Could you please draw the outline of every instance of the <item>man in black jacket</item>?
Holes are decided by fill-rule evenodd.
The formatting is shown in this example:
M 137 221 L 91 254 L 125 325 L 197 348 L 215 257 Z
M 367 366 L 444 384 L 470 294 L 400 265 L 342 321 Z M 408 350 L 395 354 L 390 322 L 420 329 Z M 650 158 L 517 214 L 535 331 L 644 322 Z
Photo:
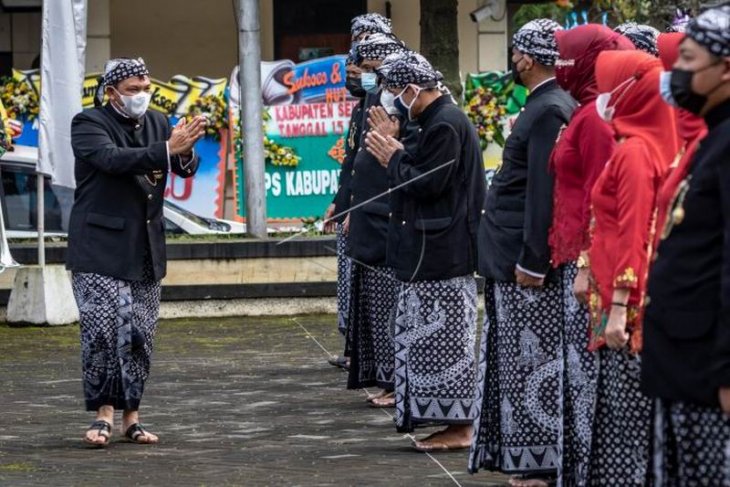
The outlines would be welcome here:
M 159 311 L 160 283 L 166 272 L 163 201 L 168 171 L 185 178 L 194 176 L 199 164 L 192 145 L 204 135 L 205 121 L 201 116 L 186 124 L 184 119 L 173 129 L 161 113 L 147 111 L 151 96 L 151 83 L 147 68 L 142 59 L 112 59 L 107 63 L 94 108 L 78 114 L 72 122 L 72 145 L 76 160 L 75 173 L 77 186 L 70 221 L 67 266 L 73 273 L 73 289 L 80 313 L 84 394 L 88 411 L 96 411 L 96 420 L 85 435 L 85 442 L 95 446 L 106 446 L 110 439 L 115 409 L 123 410 L 123 430 L 128 438 L 137 443 L 156 443 L 158 438 L 144 429 L 139 422 L 138 410 L 150 366 L 150 360 Z M 100 107 L 105 90 L 110 102 Z
M 371 131 L 366 138 L 367 149 L 387 168 L 389 184 L 399 194 L 391 213 L 393 235 L 389 236 L 388 261 L 393 263 L 396 276 L 401 282 L 395 322 L 396 362 L 396 425 L 399 431 L 412 431 L 416 423 L 436 422 L 446 424 L 447 428 L 414 443 L 417 450 L 429 452 L 469 448 L 473 421 L 476 416 L 474 390 L 476 377 L 474 348 L 477 313 L 477 290 L 474 275 L 476 264 L 476 233 L 480 205 L 485 193 L 485 176 L 478 136 L 463 111 L 437 89 L 442 77 L 422 56 L 413 53 L 393 64 L 385 78 L 386 89 L 395 96 L 395 106 L 406 119 L 417 121 L 421 131 L 416 148 L 407 150 L 395 138 Z
M 478 386 L 481 414 L 476 424 L 476 438 L 470 461 L 471 471 L 485 468 L 526 477 L 535 476 L 544 480 L 555 475 L 559 459 L 558 446 L 558 427 L 562 423 L 560 407 L 562 359 L 561 336 L 563 321 L 563 294 L 573 287 L 561 269 L 551 271 L 548 235 L 552 219 L 553 179 L 548 167 L 551 153 L 561 128 L 566 126 L 577 103 L 556 84 L 554 66 L 558 56 L 555 33 L 561 27 L 552 20 L 538 19 L 523 26 L 513 37 L 513 77 L 531 91 L 526 104 L 516 120 L 503 150 L 503 162 L 488 191 L 479 230 L 479 273 L 485 277 L 485 317 L 480 364 L 481 382 Z
M 345 145 L 346 156 L 341 168 L 337 193 L 328 207 L 324 216 L 325 230 L 329 232 L 335 231 L 337 236 L 337 301 L 338 329 L 346 338 L 345 351 L 342 356 L 330 358 L 328 362 L 336 367 L 349 368 L 349 316 L 352 297 L 351 282 L 355 277 L 351 260 L 346 254 L 349 220 L 347 211 L 350 206 L 352 196 L 350 186 L 354 160 L 359 148 L 365 112 L 366 92 L 362 87 L 361 70 L 359 66 L 361 61 L 356 47 L 365 39 L 373 34 L 391 34 L 391 20 L 378 14 L 370 13 L 353 18 L 351 24 L 351 49 L 346 62 L 346 87 L 351 96 L 359 100 L 352 113 Z
M 665 228 L 650 275 L 643 332 L 642 369 L 642 389 L 648 396 L 657 398 L 655 457 L 658 461 L 655 470 L 658 485 L 730 485 L 730 422 L 727 417 L 730 409 L 730 6 L 706 11 L 687 25 L 687 38 L 680 44 L 679 56 L 671 75 L 671 89 L 674 102 L 681 107 L 705 118 L 709 132 L 700 143 L 668 214 L 667 222 L 656 222 Z
M 382 390 L 368 398 L 375 407 L 391 407 L 396 403 L 392 393 L 394 385 L 394 343 L 391 329 L 393 312 L 397 296 L 397 282 L 392 269 L 386 265 L 386 255 L 389 212 L 388 178 L 386 171 L 370 153 L 359 148 L 354 158 L 350 182 L 352 211 L 348 214 L 349 224 L 347 253 L 356 267 L 352 282 L 353 305 L 350 311 L 350 323 L 351 349 L 348 388 L 378 387 Z M 362 126 L 363 134 L 375 130 L 373 112 L 380 113 L 382 90 L 379 83 L 378 69 L 382 68 L 385 59 L 391 55 L 397 55 L 406 51 L 404 44 L 392 35 L 372 34 L 357 46 L 364 89 L 369 92 L 365 102 L 366 116 Z M 398 135 L 399 123 L 386 118 L 379 130 L 392 129 L 392 135 Z

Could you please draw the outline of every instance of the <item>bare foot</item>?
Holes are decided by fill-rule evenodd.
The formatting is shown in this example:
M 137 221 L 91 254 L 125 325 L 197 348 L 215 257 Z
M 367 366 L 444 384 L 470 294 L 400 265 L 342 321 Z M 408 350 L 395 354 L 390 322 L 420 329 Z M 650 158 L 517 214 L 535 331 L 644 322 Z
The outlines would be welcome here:
M 450 425 L 444 430 L 435 433 L 423 439 L 414 442 L 414 448 L 419 451 L 425 452 L 458 450 L 470 448 L 472 439 L 473 429 L 472 425 Z
M 366 397 L 366 401 L 371 403 L 376 399 L 382 398 L 388 395 L 389 394 L 388 392 L 384 390 L 380 390 L 380 391 L 374 394 L 370 394 Z
M 396 401 L 395 397 L 395 393 L 391 391 L 379 397 L 374 398 L 370 401 L 372 407 L 377 408 L 390 408 L 395 407 L 395 403 Z
M 549 482 L 539 479 L 521 479 L 518 477 L 514 477 L 509 480 L 509 485 L 512 487 L 549 487 Z

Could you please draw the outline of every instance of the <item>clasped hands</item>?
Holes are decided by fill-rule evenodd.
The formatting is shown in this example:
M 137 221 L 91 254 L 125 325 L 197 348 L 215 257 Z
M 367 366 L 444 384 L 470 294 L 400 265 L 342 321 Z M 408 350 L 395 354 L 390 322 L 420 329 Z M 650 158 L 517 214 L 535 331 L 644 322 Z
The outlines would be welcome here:
M 196 116 L 189 123 L 185 118 L 181 118 L 174 128 L 168 141 L 169 151 L 170 155 L 175 155 L 190 156 L 196 142 L 204 136 L 207 125 L 207 119 L 203 116 Z
M 384 108 L 379 105 L 368 110 L 368 124 L 370 128 L 365 137 L 365 147 L 368 152 L 376 158 L 383 167 L 387 167 L 395 152 L 404 148 L 403 144 L 396 139 L 400 129 L 400 124 L 397 119 L 388 115 Z

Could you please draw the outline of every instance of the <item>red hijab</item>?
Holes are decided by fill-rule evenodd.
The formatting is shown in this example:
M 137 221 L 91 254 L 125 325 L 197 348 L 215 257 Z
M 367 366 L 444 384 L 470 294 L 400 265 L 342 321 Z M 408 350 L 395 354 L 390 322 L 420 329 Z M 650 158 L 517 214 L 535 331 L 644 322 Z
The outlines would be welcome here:
M 672 109 L 662 99 L 659 92 L 659 77 L 663 67 L 660 60 L 643 51 L 605 51 L 599 54 L 596 64 L 597 87 L 601 93 L 613 92 L 609 105 L 616 107 L 612 124 L 617 137 L 640 137 L 656 157 L 661 166 L 667 168 L 677 154 L 679 147 L 675 131 L 666 131 L 667 127 L 675 127 L 675 118 Z
M 686 110 L 676 108 L 678 134 L 684 143 L 689 144 L 698 137 L 703 134 L 706 129 L 706 125 L 703 119 Z M 666 71 L 670 71 L 678 58 L 679 45 L 685 37 L 685 34 L 673 32 L 674 33 L 663 33 L 659 35 L 658 40 L 659 57 Z
M 556 66 L 556 79 L 559 85 L 573 96 L 580 104 L 584 105 L 595 99 L 599 94 L 596 83 L 595 72 L 595 63 L 600 52 L 608 50 L 635 50 L 634 46 L 629 39 L 600 24 L 586 24 L 571 29 L 559 31 L 555 34 L 560 56 Z

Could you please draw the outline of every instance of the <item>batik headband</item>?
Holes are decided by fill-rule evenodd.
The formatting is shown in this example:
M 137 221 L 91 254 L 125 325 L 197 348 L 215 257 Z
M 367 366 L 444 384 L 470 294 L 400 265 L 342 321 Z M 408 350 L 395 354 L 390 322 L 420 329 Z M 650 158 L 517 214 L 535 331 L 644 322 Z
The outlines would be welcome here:
M 621 34 L 630 39 L 637 49 L 644 51 L 658 58 L 659 53 L 657 43 L 658 41 L 659 31 L 653 27 L 648 25 L 638 24 L 632 22 L 628 22 L 620 25 L 615 28 L 615 32 Z
M 425 87 L 436 87 L 439 81 L 443 80 L 443 75 L 430 64 L 422 55 L 415 53 L 410 54 L 394 62 L 390 68 L 385 79 L 385 86 L 388 88 L 402 88 L 408 85 L 412 84 Z
M 559 53 L 555 36 L 555 32 L 563 29 L 557 22 L 547 19 L 537 19 L 527 23 L 514 34 L 513 39 L 513 47 L 520 52 L 531 57 L 537 62 L 545 66 L 553 66 L 558 58 Z
M 402 52 L 406 50 L 405 44 L 392 35 L 384 34 L 373 34 L 366 39 L 360 42 L 357 46 L 357 52 L 361 60 L 383 60 L 388 56 L 392 54 Z
M 687 36 L 706 48 L 709 52 L 716 56 L 722 57 L 726 57 L 730 56 L 730 6 L 725 6 L 708 10 L 689 22 L 686 31 Z
M 373 34 L 377 33 L 390 34 L 392 33 L 391 20 L 376 13 L 369 13 L 353 18 L 351 24 L 351 34 L 355 39 L 363 34 Z

